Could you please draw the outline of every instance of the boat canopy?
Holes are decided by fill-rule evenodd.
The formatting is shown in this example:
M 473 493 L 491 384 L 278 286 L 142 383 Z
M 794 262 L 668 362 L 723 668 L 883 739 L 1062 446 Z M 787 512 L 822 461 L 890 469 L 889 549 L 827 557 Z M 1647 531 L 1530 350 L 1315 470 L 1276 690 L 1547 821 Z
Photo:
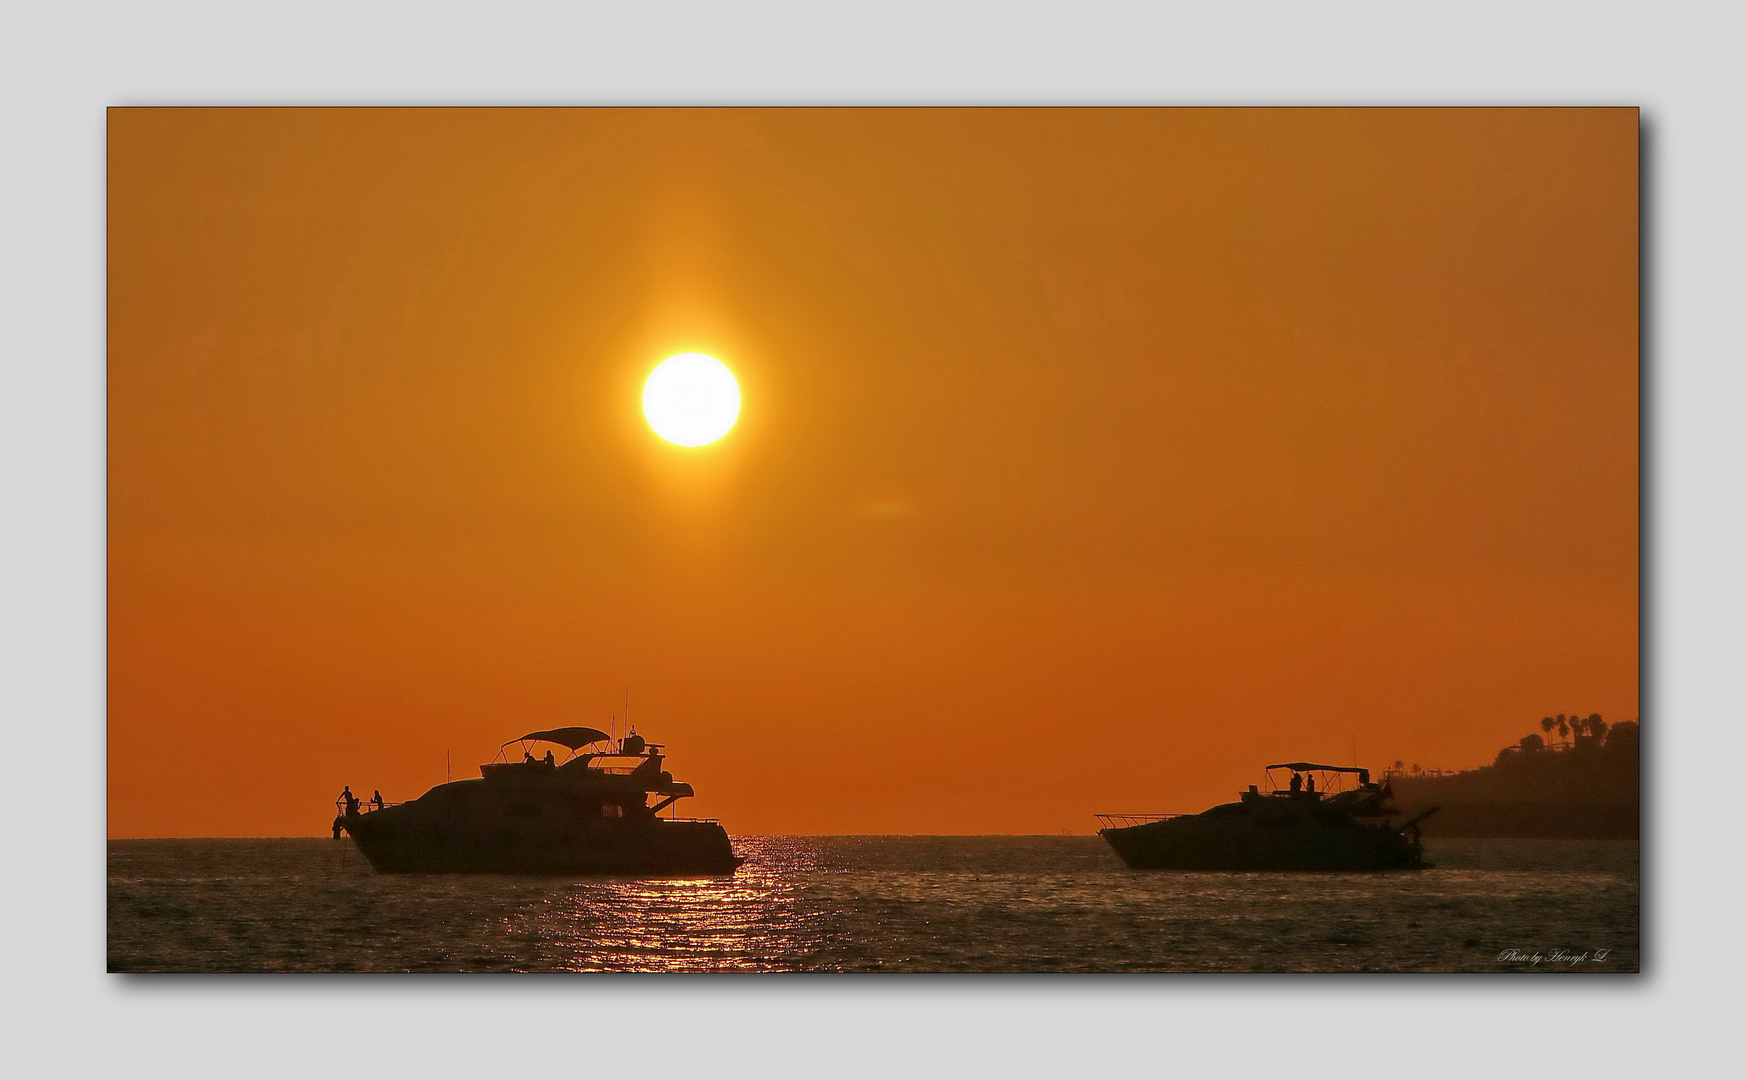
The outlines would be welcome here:
M 1268 770 L 1283 768 L 1295 771 L 1321 771 L 1345 773 L 1368 774 L 1369 770 L 1362 768 L 1337 766 L 1304 762 L 1291 762 L 1267 765 Z
M 502 746 L 507 746 L 519 741 L 545 741 L 564 746 L 574 751 L 590 744 L 608 739 L 608 734 L 599 730 L 588 727 L 566 727 L 555 729 L 536 731 L 505 742 Z

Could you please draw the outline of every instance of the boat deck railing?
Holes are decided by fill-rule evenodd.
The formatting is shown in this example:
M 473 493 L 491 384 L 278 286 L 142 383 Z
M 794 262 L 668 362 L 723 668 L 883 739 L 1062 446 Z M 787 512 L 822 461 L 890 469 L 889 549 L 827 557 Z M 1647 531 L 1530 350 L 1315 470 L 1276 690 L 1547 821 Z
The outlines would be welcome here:
M 1154 813 L 1124 814 L 1112 814 L 1100 813 L 1094 815 L 1104 829 L 1126 828 L 1189 815 Z
M 359 801 L 358 814 L 363 815 L 379 810 L 400 805 L 407 801 L 384 801 L 380 806 L 371 801 Z M 688 823 L 712 823 L 719 824 L 718 819 L 708 818 L 674 817 L 661 817 L 661 821 Z M 335 801 L 336 813 L 340 816 L 345 816 L 345 805 L 343 799 Z
M 360 800 L 358 806 L 358 813 L 361 815 L 394 806 L 403 805 L 404 801 L 397 802 L 393 801 L 384 801 L 380 805 L 370 800 Z M 335 802 L 336 812 L 342 817 L 345 813 L 345 800 L 336 798 Z

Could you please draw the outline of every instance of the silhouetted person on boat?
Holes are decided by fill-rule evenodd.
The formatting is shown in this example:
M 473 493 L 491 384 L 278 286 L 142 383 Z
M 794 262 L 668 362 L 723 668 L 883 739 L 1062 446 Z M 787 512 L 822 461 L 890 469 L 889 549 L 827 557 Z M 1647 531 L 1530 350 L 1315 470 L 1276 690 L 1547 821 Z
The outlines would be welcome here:
M 524 763 L 531 764 L 535 764 L 536 760 L 530 751 L 524 751 Z
M 1316 788 L 1315 783 L 1315 779 L 1312 774 L 1307 781 L 1307 791 L 1312 794 L 1315 792 Z
M 1302 791 L 1303 781 L 1301 774 L 1293 772 L 1289 786 L 1291 792 L 1296 793 Z
M 544 758 L 544 763 L 549 767 L 555 767 L 555 753 L 549 749 Z
M 360 801 L 350 790 L 349 785 L 345 785 L 341 798 L 344 802 L 346 816 L 351 817 L 357 816 L 359 809 Z
M 385 802 L 379 790 L 375 790 L 371 802 L 374 807 L 379 810 L 385 808 Z

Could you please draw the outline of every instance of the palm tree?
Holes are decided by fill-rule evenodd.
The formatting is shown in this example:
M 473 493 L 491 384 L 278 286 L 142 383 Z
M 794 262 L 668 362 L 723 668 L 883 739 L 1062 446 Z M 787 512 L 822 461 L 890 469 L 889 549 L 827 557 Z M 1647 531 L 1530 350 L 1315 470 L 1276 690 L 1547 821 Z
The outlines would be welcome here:
M 1551 716 L 1542 717 L 1540 724 L 1543 734 L 1548 737 L 1557 725 L 1557 721 Z
M 1558 714 L 1556 718 L 1556 726 L 1559 734 L 1562 741 L 1568 745 L 1570 733 L 1570 724 L 1565 714 Z
M 1603 741 L 1607 730 L 1608 725 L 1599 713 L 1589 714 L 1586 723 L 1589 734 L 1594 737 L 1597 743 Z

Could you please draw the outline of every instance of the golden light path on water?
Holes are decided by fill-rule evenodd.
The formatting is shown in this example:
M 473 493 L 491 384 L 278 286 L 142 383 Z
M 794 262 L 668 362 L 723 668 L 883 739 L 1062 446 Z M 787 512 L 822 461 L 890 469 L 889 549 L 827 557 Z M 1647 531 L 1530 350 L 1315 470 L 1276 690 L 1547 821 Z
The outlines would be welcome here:
M 652 881 L 605 881 L 576 884 L 502 920 L 505 934 L 530 946 L 548 970 L 587 971 L 769 971 L 821 966 L 830 923 L 824 910 L 809 910 L 789 874 L 774 874 L 769 868 L 747 867 L 730 877 Z M 791 872 L 812 861 L 804 852 L 788 851 L 782 864 Z

